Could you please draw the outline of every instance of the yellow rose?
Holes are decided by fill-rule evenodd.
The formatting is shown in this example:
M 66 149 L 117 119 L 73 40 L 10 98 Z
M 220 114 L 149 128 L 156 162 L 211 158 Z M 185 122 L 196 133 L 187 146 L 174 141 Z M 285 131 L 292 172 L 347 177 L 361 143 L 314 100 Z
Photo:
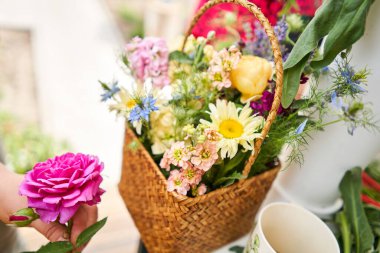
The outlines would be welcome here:
M 230 79 L 232 83 L 232 86 L 238 90 L 242 93 L 241 101 L 246 102 L 250 100 L 255 100 L 261 97 L 262 93 L 264 92 L 268 85 L 268 81 L 272 78 L 272 64 L 265 59 L 258 57 L 250 55 L 245 55 L 241 57 L 241 58 L 236 68 L 231 71 Z

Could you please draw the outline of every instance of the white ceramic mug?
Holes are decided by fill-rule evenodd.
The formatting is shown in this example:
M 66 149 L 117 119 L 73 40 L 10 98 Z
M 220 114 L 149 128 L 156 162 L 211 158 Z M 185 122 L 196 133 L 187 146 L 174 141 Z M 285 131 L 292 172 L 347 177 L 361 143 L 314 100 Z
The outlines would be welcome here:
M 340 251 L 336 239 L 330 229 L 316 216 L 307 210 L 297 205 L 288 203 L 281 203 L 280 202 L 270 204 L 263 208 L 259 215 L 256 227 L 251 235 L 244 253 L 307 253 L 339 253 Z

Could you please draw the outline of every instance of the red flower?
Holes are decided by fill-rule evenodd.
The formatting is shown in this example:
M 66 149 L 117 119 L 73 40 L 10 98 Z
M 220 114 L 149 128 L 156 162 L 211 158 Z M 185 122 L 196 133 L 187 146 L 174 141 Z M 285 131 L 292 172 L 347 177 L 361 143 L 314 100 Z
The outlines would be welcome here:
M 202 16 L 193 30 L 193 33 L 195 37 L 201 36 L 206 37 L 209 31 L 214 30 L 218 36 L 224 36 L 227 34 L 227 30 L 220 23 L 214 20 L 223 17 L 224 12 L 232 12 L 236 13 L 238 17 L 236 27 L 243 38 L 244 39 L 242 24 L 247 22 L 252 24 L 252 29 L 254 29 L 253 24 L 256 19 L 248 10 L 243 7 L 230 3 L 224 3 L 213 7 L 210 9 Z M 277 21 L 278 13 L 282 8 L 283 4 L 283 0 L 249 0 L 257 5 L 268 19 L 273 26 Z M 201 8 L 208 0 L 200 0 L 198 5 L 197 10 Z

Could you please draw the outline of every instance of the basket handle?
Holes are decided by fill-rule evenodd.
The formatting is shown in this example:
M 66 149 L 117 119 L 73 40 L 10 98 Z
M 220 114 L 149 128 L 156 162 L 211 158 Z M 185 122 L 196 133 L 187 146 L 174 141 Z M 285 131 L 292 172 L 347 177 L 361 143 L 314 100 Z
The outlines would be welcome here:
M 279 43 L 277 38 L 271 25 L 268 20 L 258 7 L 254 4 L 246 0 L 210 0 L 201 7 L 196 14 L 193 19 L 186 33 L 184 41 L 182 47 L 183 52 L 185 45 L 188 38 L 191 34 L 194 27 L 197 23 L 201 17 L 207 10 L 216 5 L 223 3 L 234 3 L 241 6 L 245 8 L 257 18 L 260 22 L 269 38 L 273 52 L 274 56 L 275 65 L 276 73 L 276 84 L 274 100 L 270 111 L 267 118 L 264 126 L 261 133 L 261 138 L 259 138 L 255 141 L 254 148 L 251 155 L 247 161 L 244 168 L 243 172 L 243 176 L 247 177 L 261 149 L 261 146 L 270 129 L 271 126 L 276 117 L 279 106 L 280 106 L 283 86 L 283 64 L 281 52 Z

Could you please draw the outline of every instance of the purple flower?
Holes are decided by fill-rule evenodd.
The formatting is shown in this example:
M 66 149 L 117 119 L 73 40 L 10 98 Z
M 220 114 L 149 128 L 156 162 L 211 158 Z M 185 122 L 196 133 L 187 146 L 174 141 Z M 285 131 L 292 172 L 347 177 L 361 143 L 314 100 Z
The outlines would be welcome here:
M 277 23 L 274 27 L 274 30 L 275 34 L 280 42 L 285 41 L 286 39 L 287 34 L 288 30 L 288 25 L 286 21 L 285 16 L 283 16 Z
M 270 93 L 272 92 L 265 90 L 267 91 L 264 91 L 260 100 L 256 101 L 252 101 L 250 105 L 254 113 L 259 113 L 259 115 L 263 116 L 267 114 L 270 110 L 272 106 L 274 99 L 274 93 Z M 285 111 L 281 104 L 277 112 L 279 115 L 284 113 Z
M 254 41 L 250 41 L 245 44 L 250 54 L 264 58 L 271 61 L 273 60 L 273 53 L 271 45 L 268 37 L 264 29 L 259 22 L 255 23 L 254 37 Z M 288 26 L 285 20 L 284 16 L 274 27 L 275 34 L 280 42 L 285 42 L 287 33 L 288 29 Z M 283 54 L 283 58 L 284 62 L 287 59 L 288 55 L 286 47 L 283 45 L 281 45 L 281 50 Z
M 28 207 L 35 208 L 36 213 L 39 215 L 41 220 L 47 223 L 58 221 L 63 225 L 71 219 L 82 204 L 95 205 L 101 201 L 100 197 L 105 191 L 99 187 L 103 179 L 100 174 L 104 167 L 103 163 L 99 161 L 98 157 L 89 155 L 68 153 L 43 162 L 37 163 L 32 170 L 27 173 L 19 189 L 20 194 L 27 197 L 28 201 Z
M 132 40 L 132 42 L 126 45 L 126 56 L 128 60 L 129 66 L 136 79 L 143 83 L 146 78 L 151 78 L 154 86 L 159 87 L 165 86 L 169 84 L 168 70 L 169 56 L 169 51 L 167 46 L 164 40 L 160 38 L 150 37 L 142 39 L 137 37 Z

